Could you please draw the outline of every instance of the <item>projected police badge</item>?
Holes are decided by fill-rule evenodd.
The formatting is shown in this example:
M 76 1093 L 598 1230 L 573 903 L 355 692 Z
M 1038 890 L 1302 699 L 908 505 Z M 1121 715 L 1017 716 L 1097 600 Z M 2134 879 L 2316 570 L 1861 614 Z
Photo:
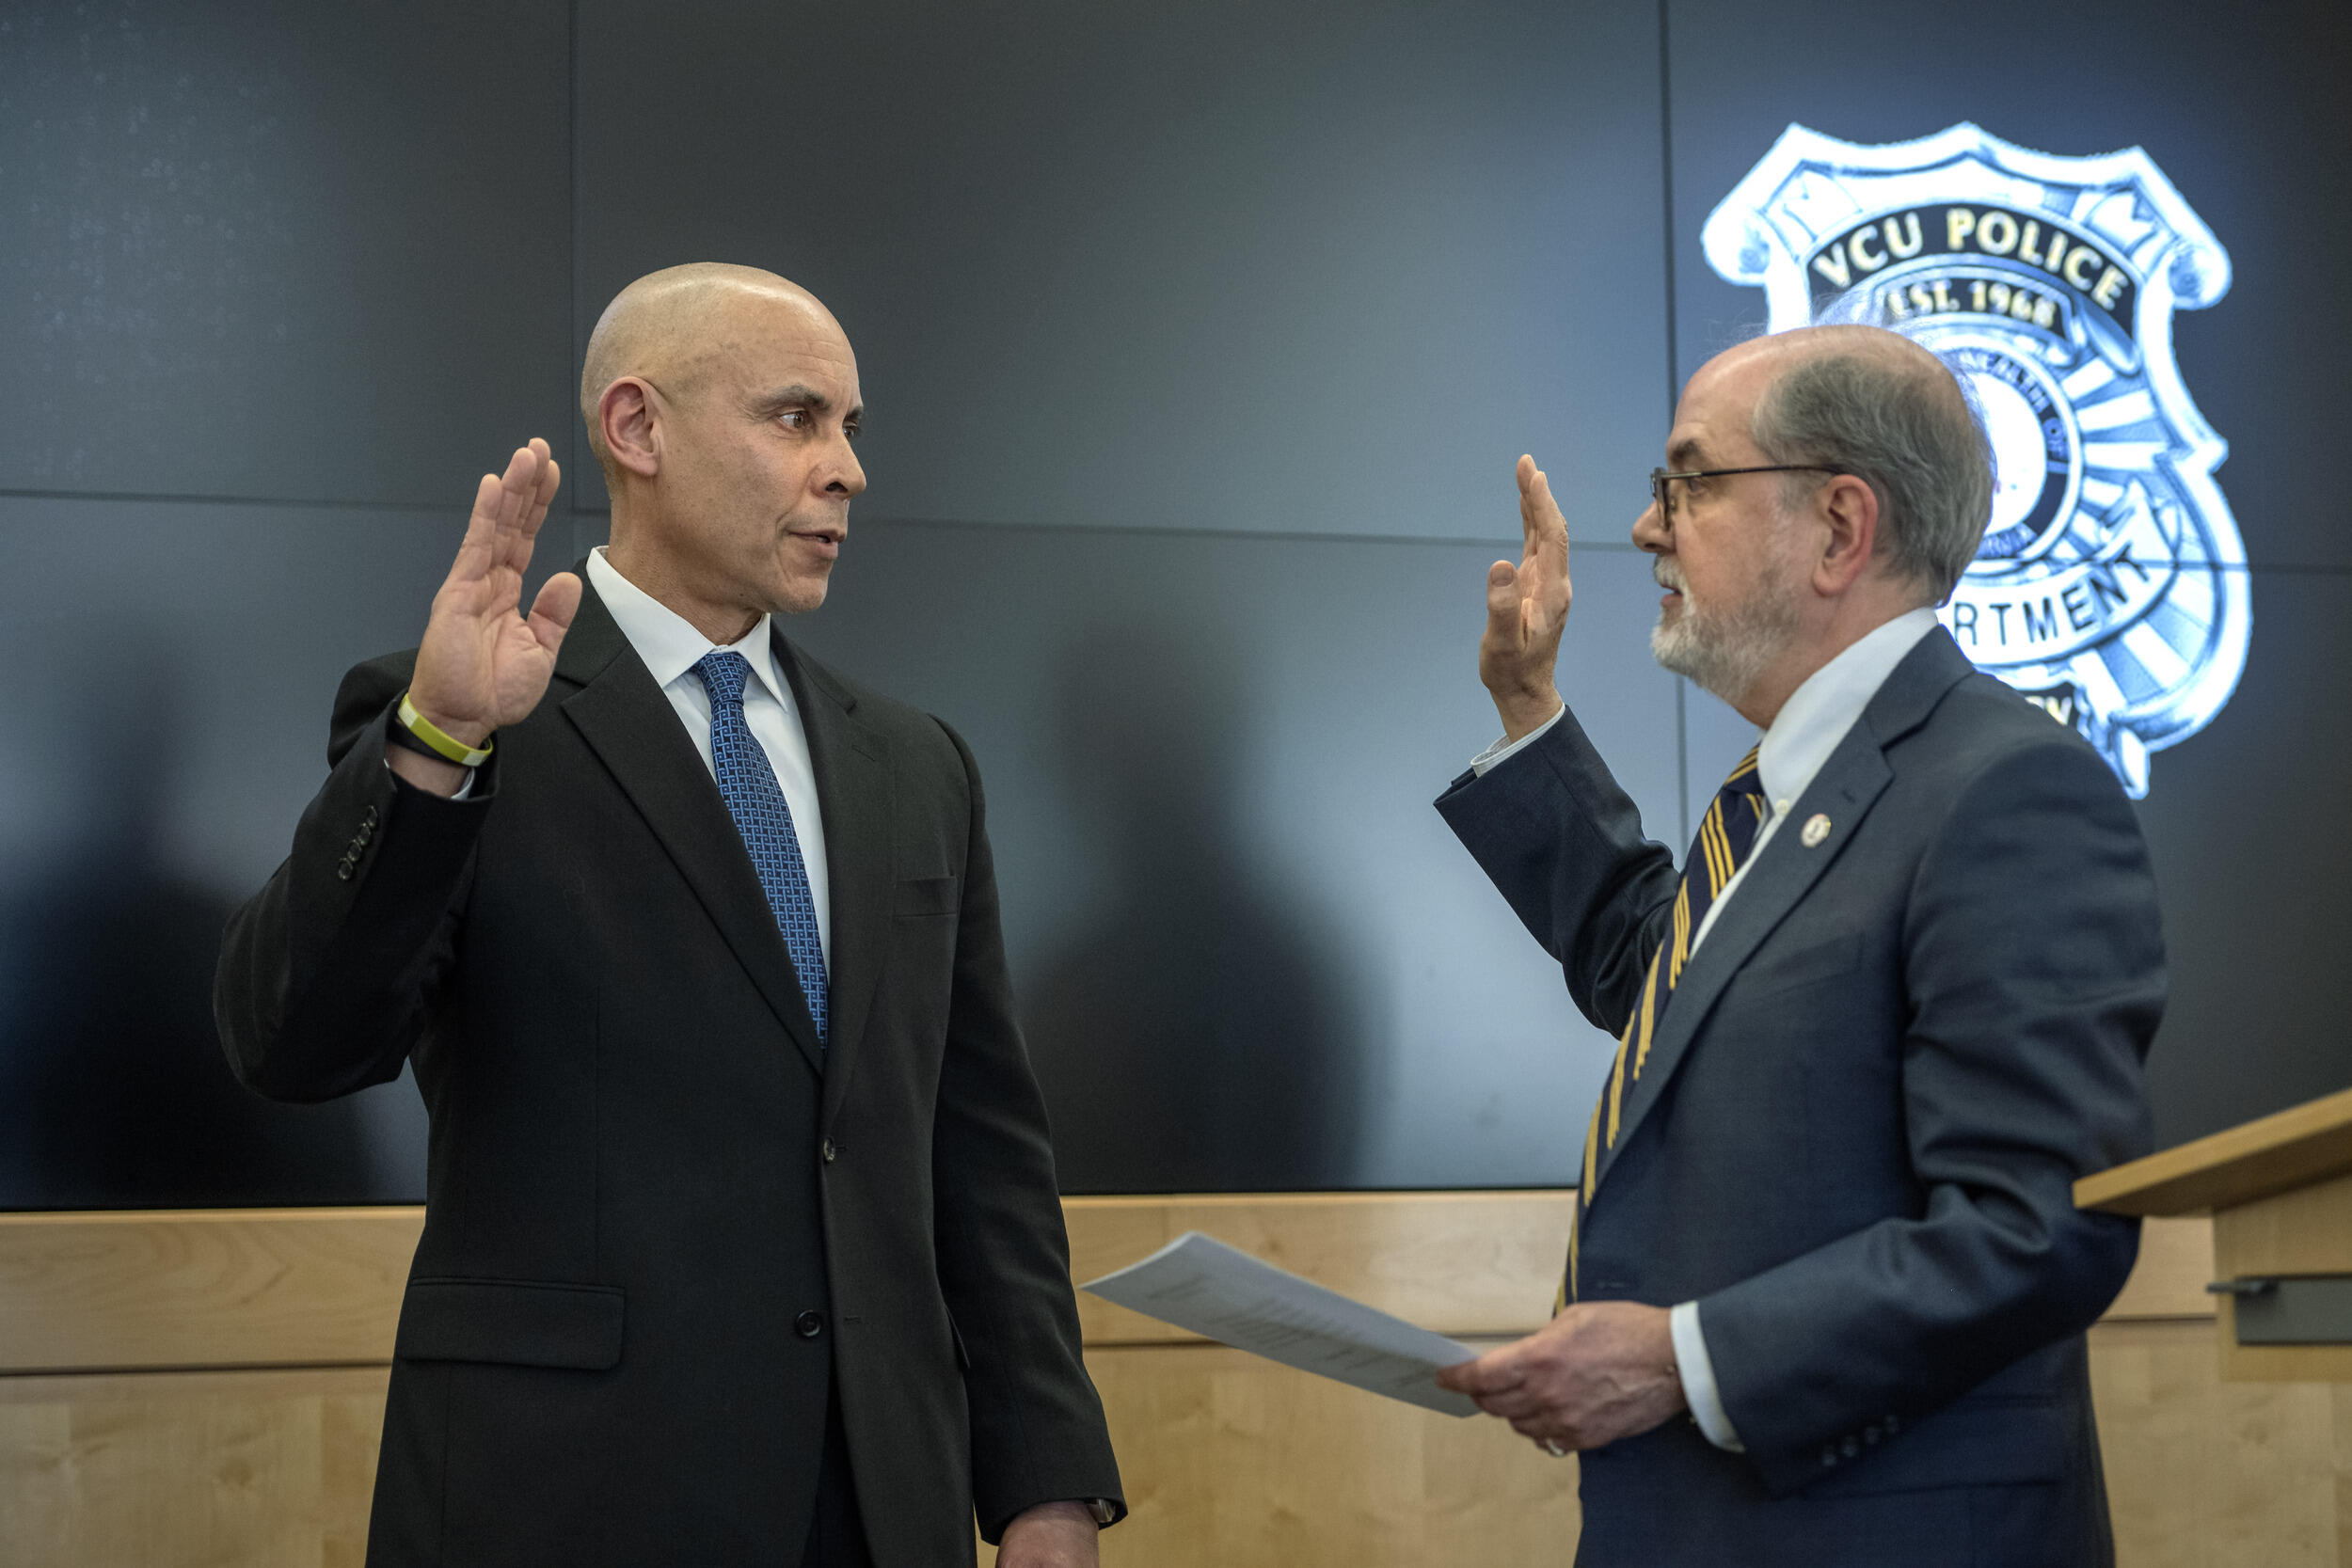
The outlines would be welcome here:
M 2228 255 L 2141 149 L 2089 157 L 2056 157 L 2014 146 L 1964 123 L 1915 142 L 1880 146 L 1845 143 L 1794 125 L 1708 218 L 1701 239 L 1708 261 L 1728 281 L 1765 288 L 1771 331 L 1832 321 L 1864 322 L 1901 332 L 1940 355 L 1978 395 L 1995 459 L 1993 516 L 1977 557 L 1941 616 L 1970 658 L 2080 730 L 2106 757 L 2134 798 L 2147 793 L 2150 753 L 2202 729 L 2229 700 L 2243 668 L 2251 617 L 2242 543 L 2212 472 L 2227 451 L 2183 388 L 2169 339 L 2173 309 L 2209 307 L 2230 287 Z

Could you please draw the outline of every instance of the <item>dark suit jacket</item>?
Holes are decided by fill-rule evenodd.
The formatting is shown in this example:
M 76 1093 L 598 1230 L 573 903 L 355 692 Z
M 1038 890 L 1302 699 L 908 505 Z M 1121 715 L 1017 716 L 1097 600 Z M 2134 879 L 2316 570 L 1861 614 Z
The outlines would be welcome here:
M 1968 661 L 1939 628 L 1900 662 L 1762 851 L 1680 978 L 1596 1184 L 1581 1248 L 1581 1297 L 1697 1303 L 1719 1390 L 1747 1453 L 1717 1450 L 1685 1419 L 1582 1457 L 1586 1562 L 1603 1564 L 1945 1563 L 2077 1568 L 2111 1559 L 2082 1335 L 2125 1279 L 2137 1251 L 2137 1222 L 2074 1209 L 2071 1182 L 2149 1148 L 2140 1064 L 2161 1014 L 2165 982 L 2154 888 L 2134 811 L 2091 749 Z M 1438 808 L 1563 970 L 1579 1008 L 1613 1035 L 1622 1029 L 1669 914 L 1677 874 L 1570 716 L 1518 757 L 1449 789 Z M 1800 827 L 1818 813 L 1831 831 L 1809 847 Z
M 239 1076 L 269 1097 L 313 1101 L 394 1078 L 407 1057 L 432 1117 L 426 1223 L 401 1314 L 370 1542 L 371 1564 L 788 1564 L 806 1534 L 832 1380 L 835 1380 L 870 1542 L 882 1566 L 969 1561 L 974 1508 L 992 1540 L 1013 1513 L 1041 1500 L 1119 1496 L 1119 1479 L 1080 1344 L 1044 1113 L 1013 1018 L 978 780 L 968 752 L 944 723 L 861 688 L 775 640 L 804 723 L 822 805 L 833 916 L 831 1049 L 820 1051 L 790 961 L 737 829 L 676 714 L 591 590 L 536 711 L 501 734 L 469 801 L 448 801 L 398 783 L 382 763 L 388 713 L 408 683 L 413 653 L 355 668 L 337 699 L 327 782 L 301 818 L 291 857 L 228 927 L 215 998 L 222 1036 Z

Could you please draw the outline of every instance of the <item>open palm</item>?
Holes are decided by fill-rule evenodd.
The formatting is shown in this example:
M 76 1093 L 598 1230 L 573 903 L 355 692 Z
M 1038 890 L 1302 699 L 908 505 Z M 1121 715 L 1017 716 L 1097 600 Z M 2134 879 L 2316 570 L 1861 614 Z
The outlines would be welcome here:
M 1572 598 L 1565 521 L 1549 491 L 1548 478 L 1528 455 L 1522 455 L 1516 468 L 1524 536 L 1523 557 L 1517 565 L 1499 560 L 1489 569 L 1487 580 L 1487 621 L 1480 644 L 1480 677 L 1496 701 L 1513 738 L 1548 718 L 1559 705 L 1551 679 L 1560 639 Z
M 469 744 L 530 714 L 546 690 L 563 638 L 579 606 L 582 586 L 577 575 L 559 573 L 543 585 L 527 616 L 521 611 L 520 592 L 537 535 L 560 483 L 560 471 L 545 439 L 535 438 L 515 452 L 503 476 L 483 476 L 465 537 L 447 579 L 437 591 L 417 660 L 410 699 L 428 721 Z

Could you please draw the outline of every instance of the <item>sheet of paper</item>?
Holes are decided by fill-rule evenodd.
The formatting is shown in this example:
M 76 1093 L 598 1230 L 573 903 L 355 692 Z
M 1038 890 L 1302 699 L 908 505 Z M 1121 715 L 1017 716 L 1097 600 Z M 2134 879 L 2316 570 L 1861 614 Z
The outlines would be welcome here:
M 1474 1358 L 1478 1352 L 1270 1265 L 1194 1230 L 1140 1261 L 1086 1284 L 1081 1288 L 1123 1307 L 1277 1362 L 1438 1412 L 1466 1417 L 1478 1413 L 1469 1397 L 1440 1389 L 1432 1379 L 1438 1369 Z

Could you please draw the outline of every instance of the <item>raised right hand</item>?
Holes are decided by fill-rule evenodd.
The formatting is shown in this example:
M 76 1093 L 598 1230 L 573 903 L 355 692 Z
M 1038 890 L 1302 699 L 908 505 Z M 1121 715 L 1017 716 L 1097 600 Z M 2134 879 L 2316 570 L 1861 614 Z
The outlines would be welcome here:
M 484 475 L 462 546 L 446 581 L 437 593 L 416 662 L 409 698 L 424 719 L 469 745 L 530 714 L 547 689 L 560 644 L 581 598 L 582 583 L 573 573 L 557 574 L 542 587 L 527 617 L 520 612 L 519 592 L 538 532 L 560 483 L 560 470 L 543 438 L 515 451 L 503 477 Z
M 1524 454 L 1516 466 L 1524 536 L 1523 557 L 1517 566 L 1500 560 L 1489 568 L 1487 582 L 1487 624 L 1479 647 L 1480 676 L 1494 700 L 1508 740 L 1516 740 L 1546 722 L 1562 705 L 1552 680 L 1558 647 L 1573 594 L 1567 569 L 1568 544 L 1565 520 L 1549 489 L 1548 477 Z

